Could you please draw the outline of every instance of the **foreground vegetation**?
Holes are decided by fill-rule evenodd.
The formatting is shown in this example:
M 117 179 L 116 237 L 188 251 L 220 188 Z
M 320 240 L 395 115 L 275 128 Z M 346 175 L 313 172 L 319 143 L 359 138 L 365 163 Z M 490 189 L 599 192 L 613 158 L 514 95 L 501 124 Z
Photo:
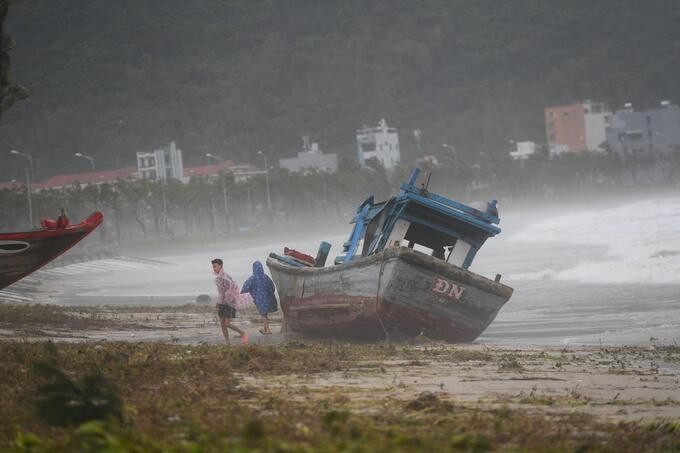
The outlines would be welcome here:
M 315 392 L 302 386 L 293 393 L 275 385 L 285 376 L 298 380 L 321 373 L 333 372 L 348 373 L 359 365 L 370 368 L 388 360 L 432 360 L 452 363 L 497 361 L 500 367 L 513 367 L 513 360 L 566 360 L 535 355 L 523 357 L 453 348 L 433 349 L 424 354 L 414 346 L 387 344 L 361 345 L 329 342 L 315 343 L 294 342 L 276 346 L 261 347 L 183 346 L 152 343 L 91 343 L 69 344 L 1 342 L 0 347 L 0 420 L 0 448 L 18 451 L 221 451 L 232 449 L 264 451 L 480 451 L 495 449 L 518 451 L 669 451 L 680 449 L 680 424 L 676 419 L 651 422 L 605 422 L 592 415 L 561 410 L 537 410 L 535 404 L 522 407 L 462 405 L 428 392 L 404 398 L 388 397 L 354 398 L 351 389 Z M 669 348 L 660 352 L 677 358 L 679 351 Z M 549 406 L 544 400 L 536 404 Z

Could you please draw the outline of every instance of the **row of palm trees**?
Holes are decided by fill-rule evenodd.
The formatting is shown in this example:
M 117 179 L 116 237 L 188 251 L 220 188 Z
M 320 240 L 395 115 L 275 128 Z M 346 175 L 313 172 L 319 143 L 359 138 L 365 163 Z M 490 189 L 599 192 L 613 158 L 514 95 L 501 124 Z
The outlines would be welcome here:
M 321 225 L 343 222 L 350 217 L 354 205 L 370 192 L 385 196 L 388 189 L 385 172 L 344 168 L 333 174 L 313 172 L 304 175 L 282 171 L 270 175 L 272 210 L 267 209 L 267 197 L 265 177 L 257 177 L 244 181 L 236 181 L 232 174 L 224 173 L 216 177 L 195 177 L 185 184 L 177 180 L 155 181 L 144 179 L 127 179 L 95 185 L 75 185 L 60 189 L 47 189 L 31 193 L 34 218 L 55 217 L 61 208 L 65 208 L 72 221 L 78 221 L 94 210 L 103 211 L 106 221 L 100 229 L 105 237 L 121 242 L 132 239 L 167 236 L 210 234 L 223 235 L 255 229 L 265 229 L 277 225 L 294 225 L 311 221 Z M 0 190 L 0 205 L 4 214 L 0 219 L 0 231 L 24 229 L 27 225 L 29 216 L 26 189 L 22 187 L 15 190 Z
M 184 184 L 175 180 L 161 182 L 139 179 L 131 179 L 97 185 L 73 186 L 57 190 L 43 190 L 32 194 L 34 218 L 55 217 L 61 207 L 65 208 L 73 221 L 80 220 L 96 209 L 105 213 L 105 223 L 100 229 L 103 237 L 120 242 L 151 237 L 211 235 L 223 236 L 258 229 L 292 229 L 311 225 L 345 224 L 351 217 L 357 205 L 371 193 L 377 200 L 384 199 L 398 190 L 399 183 L 407 180 L 413 165 L 401 165 L 390 173 L 379 165 L 362 169 L 355 163 L 343 160 L 337 172 L 330 174 L 312 171 L 304 174 L 281 170 L 270 174 L 272 210 L 268 210 L 265 177 L 236 182 L 232 174 L 225 173 L 213 178 L 197 177 Z M 505 200 L 526 197 L 540 197 L 565 192 L 603 190 L 642 184 L 678 184 L 680 180 L 680 150 L 670 154 L 621 157 L 615 154 L 582 153 L 561 155 L 551 159 L 545 154 L 539 153 L 523 161 L 513 161 L 506 157 L 482 154 L 473 159 L 461 160 L 452 152 L 417 162 L 424 175 L 431 175 L 429 189 L 465 201 L 496 198 Z M 17 230 L 26 227 L 28 216 L 25 189 L 15 190 L 0 190 L 0 204 L 3 214 L 0 218 L 0 231 Z

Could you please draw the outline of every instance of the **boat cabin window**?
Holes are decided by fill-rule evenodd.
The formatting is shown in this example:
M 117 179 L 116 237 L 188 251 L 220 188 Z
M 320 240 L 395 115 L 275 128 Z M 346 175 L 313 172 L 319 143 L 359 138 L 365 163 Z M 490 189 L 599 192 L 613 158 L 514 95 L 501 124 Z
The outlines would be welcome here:
M 423 252 L 440 259 L 446 260 L 447 254 L 447 248 L 451 248 L 455 246 L 457 239 L 441 232 L 420 224 L 411 223 L 404 237 L 404 240 L 410 248 Z
M 439 231 L 423 225 L 400 220 L 395 226 L 388 242 L 388 246 L 400 246 L 407 247 L 428 255 L 458 266 L 462 266 L 471 248 L 471 244 L 461 239 L 447 235 Z
M 375 247 L 408 247 L 451 264 L 462 267 L 469 256 L 473 256 L 478 243 L 484 239 L 474 226 L 459 219 L 435 212 L 415 203 L 407 205 L 402 217 L 398 218 L 389 230 L 389 237 L 383 237 L 385 224 L 389 220 L 390 205 L 394 202 L 394 198 L 387 201 L 383 207 L 370 218 L 363 232 L 363 241 L 358 244 L 357 250 L 361 250 L 361 255 L 366 256 L 376 251 Z
M 357 250 L 362 250 L 362 256 L 366 256 L 368 254 L 369 248 L 374 239 L 379 227 L 381 227 L 384 220 L 385 215 L 383 211 L 379 216 L 374 217 L 369 223 L 366 228 L 363 239 L 363 247 L 357 247 Z
M 389 201 L 385 202 L 384 206 L 380 213 L 372 218 L 367 225 L 362 240 L 363 246 L 358 246 L 356 250 L 362 250 L 362 256 L 367 256 L 370 247 L 377 235 L 381 235 L 380 231 L 383 227 L 388 213 L 388 208 L 392 202 L 390 199 Z

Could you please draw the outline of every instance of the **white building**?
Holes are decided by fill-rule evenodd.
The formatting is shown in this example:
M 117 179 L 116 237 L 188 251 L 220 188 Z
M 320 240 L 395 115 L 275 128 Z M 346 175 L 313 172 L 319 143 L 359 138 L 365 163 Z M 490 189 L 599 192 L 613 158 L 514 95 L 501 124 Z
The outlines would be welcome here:
M 337 154 L 323 154 L 319 148 L 318 143 L 309 143 L 309 136 L 303 136 L 303 150 L 297 153 L 297 157 L 280 159 L 279 162 L 280 167 L 288 170 L 292 172 L 297 172 L 314 169 L 330 173 L 337 171 L 338 165 Z
M 606 128 L 611 124 L 612 114 L 608 107 L 603 103 L 598 103 L 587 100 L 583 102 L 585 128 L 586 150 L 598 150 L 603 143 L 607 141 Z
M 177 148 L 174 141 L 167 146 L 150 152 L 137 152 L 137 165 L 139 177 L 145 179 L 159 180 L 174 179 L 184 182 L 182 157 L 181 150 Z
M 233 175 L 236 182 L 245 182 L 256 176 L 265 176 L 268 172 L 265 170 L 259 170 L 255 167 L 251 165 L 246 164 L 242 165 L 234 165 L 230 167 L 230 170 Z
M 509 153 L 513 160 L 523 160 L 527 159 L 536 152 L 536 143 L 532 141 L 524 141 L 520 142 L 515 142 L 516 150 Z
M 388 127 L 385 119 L 382 119 L 377 127 L 371 127 L 365 126 L 364 128 L 357 130 L 357 138 L 358 158 L 360 165 L 366 166 L 366 160 L 372 158 L 376 158 L 386 169 L 390 169 L 396 166 L 400 161 L 400 154 L 398 133 L 396 128 Z
M 570 148 L 566 145 L 560 144 L 550 144 L 549 147 L 549 154 L 550 158 L 552 158 L 559 155 L 570 152 Z
M 202 166 L 184 167 L 183 172 L 186 183 L 193 177 L 205 178 L 209 180 L 214 180 L 219 178 L 225 174 L 231 174 L 234 178 L 235 182 L 244 182 L 254 177 L 266 175 L 266 171 L 257 169 L 256 167 L 248 164 L 235 165 L 232 161 L 227 160 L 216 164 Z

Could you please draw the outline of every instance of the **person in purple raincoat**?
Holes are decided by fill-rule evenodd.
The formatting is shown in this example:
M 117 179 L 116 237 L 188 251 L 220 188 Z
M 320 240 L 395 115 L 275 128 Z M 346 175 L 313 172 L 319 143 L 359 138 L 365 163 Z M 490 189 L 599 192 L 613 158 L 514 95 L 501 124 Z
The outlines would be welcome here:
M 277 311 L 277 302 L 275 294 L 275 287 L 273 282 L 270 277 L 265 274 L 262 265 L 258 260 L 253 263 L 253 274 L 246 280 L 241 289 L 241 293 L 250 293 L 259 313 L 262 317 L 263 321 L 263 329 L 259 330 L 263 334 L 271 334 L 268 318 L 268 314 Z

